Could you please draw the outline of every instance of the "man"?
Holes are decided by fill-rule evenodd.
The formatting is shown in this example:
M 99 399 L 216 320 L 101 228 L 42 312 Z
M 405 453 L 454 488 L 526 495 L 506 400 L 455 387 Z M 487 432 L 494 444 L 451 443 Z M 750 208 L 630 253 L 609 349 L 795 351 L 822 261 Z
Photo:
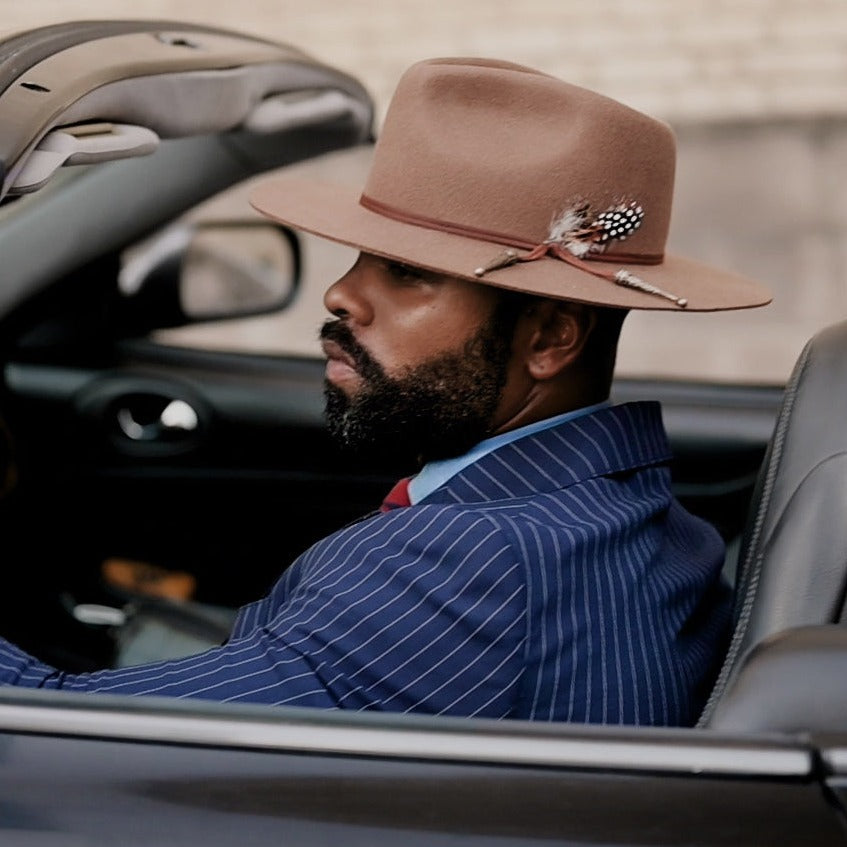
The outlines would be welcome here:
M 267 597 L 241 610 L 228 643 L 197 656 L 151 665 L 79 675 L 62 675 L 6 643 L 0 645 L 0 681 L 15 685 L 346 708 L 614 723 L 683 724 L 695 722 L 726 634 L 729 605 L 719 574 L 724 550 L 714 529 L 684 511 L 670 493 L 667 446 L 656 404 L 609 405 L 608 398 L 621 322 L 629 308 L 687 311 L 750 307 L 768 302 L 767 293 L 753 281 L 663 254 L 673 190 L 674 142 L 668 127 L 606 98 L 516 65 L 457 59 L 418 63 L 405 74 L 394 96 L 362 195 L 287 177 L 256 192 L 254 204 L 272 217 L 360 248 L 359 260 L 326 294 L 327 413 L 330 429 L 353 450 L 404 455 L 423 466 L 410 482 L 401 481 L 380 510 L 322 540 L 296 560 Z

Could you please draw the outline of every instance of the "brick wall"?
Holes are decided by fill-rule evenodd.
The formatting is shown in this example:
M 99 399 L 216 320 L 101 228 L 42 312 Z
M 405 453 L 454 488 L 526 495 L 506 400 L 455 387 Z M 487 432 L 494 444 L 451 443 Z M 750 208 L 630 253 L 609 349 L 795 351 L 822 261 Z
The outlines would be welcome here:
M 13 29 L 77 18 L 117 17 L 172 18 L 222 24 L 291 42 L 363 79 L 383 108 L 401 71 L 414 60 L 435 55 L 486 55 L 526 63 L 573 82 L 594 88 L 671 121 L 733 118 L 838 115 L 847 112 L 847 2 L 841 0 L 534 0 L 507 3 L 496 0 L 244 0 L 234 3 L 229 0 L 134 0 L 130 3 L 111 0 L 0 0 L 0 27 Z
M 805 341 L 821 326 L 847 317 L 847 118 L 811 120 L 795 119 L 747 120 L 689 124 L 677 128 L 679 153 L 674 209 L 669 245 L 676 252 L 761 279 L 774 293 L 774 303 L 763 309 L 717 315 L 687 315 L 674 322 L 647 313 L 629 318 L 621 354 L 623 367 L 633 373 L 686 374 L 695 361 L 697 371 L 710 378 L 779 380 L 788 374 Z M 645 344 L 643 339 L 660 337 L 662 342 Z

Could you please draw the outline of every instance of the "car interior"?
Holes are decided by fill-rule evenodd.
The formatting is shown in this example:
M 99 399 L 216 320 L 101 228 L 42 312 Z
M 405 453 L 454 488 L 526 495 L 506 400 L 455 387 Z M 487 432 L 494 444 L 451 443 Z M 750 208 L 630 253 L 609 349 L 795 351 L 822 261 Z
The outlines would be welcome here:
M 312 358 L 187 348 L 160 343 L 155 331 L 207 319 L 188 315 L 180 286 L 192 239 L 174 247 L 128 289 L 120 285 L 123 252 L 206 199 L 256 174 L 371 140 L 372 105 L 357 83 L 291 50 L 281 56 L 264 43 L 220 47 L 259 57 L 235 69 L 165 63 L 158 52 L 129 79 L 104 79 L 44 112 L 53 116 L 25 142 L 0 126 L 0 155 L 5 165 L 0 240 L 5 282 L 0 291 L 0 513 L 8 587 L 0 604 L 2 634 L 61 669 L 80 671 L 183 653 L 224 639 L 235 608 L 264 594 L 296 555 L 317 539 L 374 508 L 405 468 L 362 466 L 334 449 L 321 423 L 323 362 Z M 714 523 L 728 545 L 726 576 L 736 584 L 736 626 L 726 661 L 699 726 L 718 730 L 836 730 L 843 724 L 845 565 L 844 404 L 847 399 L 847 323 L 816 335 L 806 349 L 787 388 L 638 379 L 616 380 L 613 400 L 660 399 L 674 452 L 673 483 L 684 506 Z M 290 258 L 291 284 L 270 306 L 231 307 L 234 315 L 292 307 L 304 278 L 301 236 L 267 224 Z M 227 39 L 215 31 L 158 28 L 157 46 L 191 54 L 202 39 Z M 0 90 L 0 101 L 15 95 L 25 124 L 32 97 L 52 97 L 51 84 L 33 70 L 28 88 Z M 48 33 L 28 59 L 37 70 L 49 40 L 83 41 L 68 28 Z M 108 32 L 117 37 L 150 37 L 149 30 L 126 23 Z

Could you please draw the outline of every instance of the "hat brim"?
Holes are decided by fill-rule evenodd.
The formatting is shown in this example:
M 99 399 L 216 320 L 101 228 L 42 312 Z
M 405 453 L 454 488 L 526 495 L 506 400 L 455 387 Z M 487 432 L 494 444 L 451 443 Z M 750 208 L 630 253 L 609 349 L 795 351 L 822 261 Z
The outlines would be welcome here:
M 251 192 L 250 203 L 260 212 L 275 221 L 364 251 L 440 273 L 490 285 L 601 306 L 643 310 L 710 311 L 752 308 L 770 303 L 772 296 L 765 286 L 750 278 L 674 255 L 666 255 L 661 265 L 625 265 L 627 269 L 648 283 L 688 301 L 684 309 L 669 299 L 627 288 L 550 257 L 489 272 L 480 280 L 473 270 L 488 263 L 504 250 L 503 245 L 395 220 L 365 208 L 359 202 L 361 190 L 343 182 L 330 182 L 284 174 L 265 179 Z M 604 270 L 617 270 L 619 266 L 603 262 Z

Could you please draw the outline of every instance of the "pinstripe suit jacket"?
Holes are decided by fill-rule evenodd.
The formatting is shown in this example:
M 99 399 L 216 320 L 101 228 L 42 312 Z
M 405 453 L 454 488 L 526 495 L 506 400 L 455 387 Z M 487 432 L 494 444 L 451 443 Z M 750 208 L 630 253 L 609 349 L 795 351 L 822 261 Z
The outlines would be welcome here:
M 418 505 L 368 517 L 318 542 L 295 561 L 268 596 L 242 610 L 225 645 L 186 659 L 88 674 L 62 674 L 0 640 L 0 682 L 23 686 L 346 708 L 606 723 L 685 724 L 695 721 L 729 621 L 728 592 L 718 578 L 724 549 L 714 529 L 686 512 L 672 497 L 667 462 L 669 454 L 657 403 L 639 403 L 609 408 L 507 444 L 469 466 Z

